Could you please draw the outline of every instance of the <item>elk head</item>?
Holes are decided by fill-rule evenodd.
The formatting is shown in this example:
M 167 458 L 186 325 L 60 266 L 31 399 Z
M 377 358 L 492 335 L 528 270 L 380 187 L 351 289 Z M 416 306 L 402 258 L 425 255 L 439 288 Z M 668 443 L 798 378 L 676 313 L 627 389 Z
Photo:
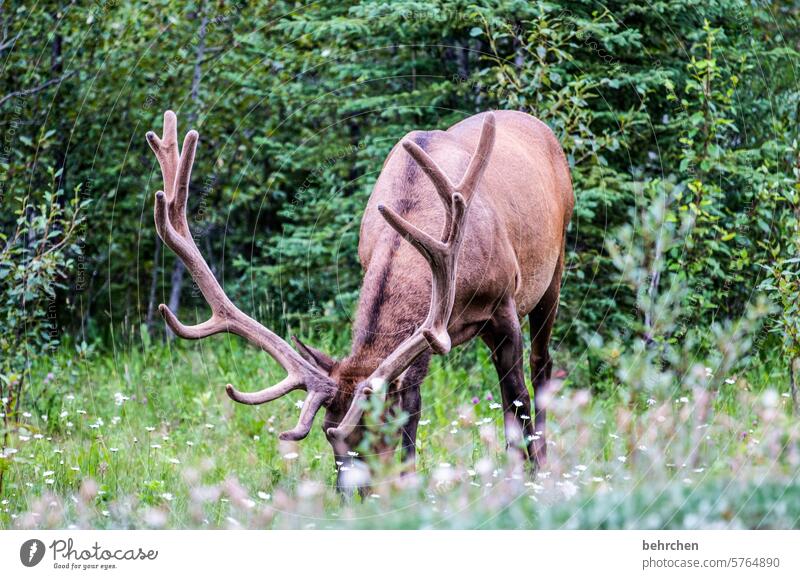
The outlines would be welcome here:
M 295 340 L 296 350 L 274 333 L 238 309 L 228 298 L 200 253 L 192 237 L 186 218 L 186 209 L 191 171 L 199 134 L 193 130 L 186 134 L 182 149 L 178 151 L 176 115 L 168 110 L 164 116 L 163 137 L 147 132 L 147 139 L 159 162 L 165 189 L 155 194 L 155 222 L 158 235 L 184 263 L 211 309 L 210 320 L 194 326 L 186 326 L 163 304 L 158 308 L 174 333 L 185 339 L 199 339 L 223 332 L 237 334 L 272 356 L 287 371 L 287 376 L 277 384 L 257 392 L 244 393 L 227 384 L 226 391 L 231 400 L 245 404 L 260 404 L 272 401 L 294 390 L 305 390 L 307 394 L 296 427 L 279 435 L 282 440 L 299 440 L 306 437 L 319 410 L 326 406 L 325 433 L 339 457 L 360 438 L 365 399 L 374 394 L 387 392 L 386 386 L 393 382 L 426 350 L 444 355 L 452 348 L 448 325 L 454 304 L 459 251 L 464 238 L 465 222 L 471 199 L 484 170 L 494 142 L 495 126 L 494 117 L 490 114 L 483 126 L 478 146 L 460 183 L 454 184 L 422 148 L 408 140 L 401 144 L 432 182 L 446 212 L 441 236 L 436 239 L 410 223 L 391 208 L 381 205 L 377 209 L 389 225 L 424 256 L 432 272 L 431 297 L 427 317 L 414 332 L 378 364 L 377 369 L 355 383 L 338 376 L 333 359 Z

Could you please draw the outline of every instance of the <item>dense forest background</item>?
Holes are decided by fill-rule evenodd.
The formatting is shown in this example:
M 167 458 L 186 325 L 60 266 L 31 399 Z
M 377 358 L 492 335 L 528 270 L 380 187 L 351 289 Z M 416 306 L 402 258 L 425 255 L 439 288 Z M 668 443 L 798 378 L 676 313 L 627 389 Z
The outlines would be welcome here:
M 719 345 L 711 325 L 745 316 L 757 293 L 765 293 L 776 307 L 760 310 L 768 332 L 751 354 L 778 357 L 787 375 L 798 352 L 798 150 L 800 6 L 789 1 L 709 0 L 701 8 L 691 0 L 534 1 L 258 2 L 198 1 L 17 2 L 0 1 L 0 206 L 1 294 L 0 377 L 8 413 L 17 408 L 33 360 L 58 348 L 106 348 L 168 338 L 155 306 L 162 301 L 203 319 L 206 308 L 181 264 L 158 242 L 152 219 L 153 194 L 161 185 L 157 165 L 143 137 L 147 130 L 160 130 L 163 110 L 178 112 L 180 133 L 194 127 L 202 134 L 190 194 L 189 217 L 195 239 L 230 295 L 240 306 L 284 334 L 290 326 L 342 349 L 361 280 L 356 251 L 361 213 L 388 150 L 409 130 L 446 127 L 480 110 L 508 108 L 530 112 L 552 127 L 569 157 L 578 206 L 569 232 L 568 261 L 556 337 L 597 380 L 614 375 L 613 358 L 632 343 L 685 344 L 710 351 Z M 660 317 L 665 308 L 681 315 Z

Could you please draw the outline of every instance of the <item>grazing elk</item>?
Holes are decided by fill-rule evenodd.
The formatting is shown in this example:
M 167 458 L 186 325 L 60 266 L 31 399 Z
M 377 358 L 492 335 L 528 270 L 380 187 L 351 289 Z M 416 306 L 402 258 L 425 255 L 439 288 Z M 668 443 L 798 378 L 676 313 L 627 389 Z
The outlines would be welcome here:
M 324 430 L 339 462 L 364 436 L 363 399 L 382 389 L 390 405 L 409 414 L 401 433 L 403 454 L 413 468 L 416 435 L 421 409 L 420 384 L 426 374 L 431 353 L 443 354 L 479 335 L 489 347 L 499 377 L 508 446 L 525 449 L 534 468 L 546 460 L 545 413 L 540 395 L 553 369 L 548 347 L 557 307 L 564 264 L 565 236 L 574 202 L 568 163 L 553 133 L 537 118 L 512 110 L 474 115 L 443 131 L 411 131 L 388 155 L 365 210 L 360 230 L 359 257 L 365 273 L 354 325 L 351 355 L 339 361 L 294 339 L 296 349 L 241 311 L 229 300 L 195 245 L 186 220 L 186 204 L 198 133 L 189 131 L 179 155 L 175 113 L 165 112 L 163 138 L 147 132 L 147 139 L 161 166 L 165 189 L 155 195 L 155 225 L 160 238 L 182 259 L 211 308 L 211 319 L 194 326 L 184 326 L 163 303 L 159 308 L 171 330 L 183 338 L 198 339 L 222 332 L 237 333 L 271 355 L 287 372 L 287 377 L 275 385 L 254 393 L 243 393 L 227 385 L 228 396 L 243 404 L 264 404 L 299 388 L 307 392 L 296 427 L 279 435 L 282 440 L 300 440 L 308 435 L 317 412 L 325 406 Z M 519 318 L 529 315 L 532 341 L 530 360 L 534 393 L 534 416 L 523 372 L 523 341 Z

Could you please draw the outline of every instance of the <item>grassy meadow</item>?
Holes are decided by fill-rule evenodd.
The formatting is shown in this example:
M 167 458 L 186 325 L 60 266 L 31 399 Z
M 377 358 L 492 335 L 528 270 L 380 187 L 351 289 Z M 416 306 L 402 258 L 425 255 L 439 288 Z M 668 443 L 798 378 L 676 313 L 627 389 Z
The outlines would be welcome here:
M 781 0 L 664 1 L 645 6 L 639 1 L 371 0 L 300 2 L 227 0 L 90 1 L 0 3 L 0 528 L 454 528 L 799 528 L 800 522 L 798 391 L 800 384 L 800 3 Z M 416 474 L 402 477 L 400 459 L 380 460 L 363 447 L 352 450 L 370 469 L 347 471 L 354 480 L 371 475 L 368 493 L 337 494 L 337 467 L 318 420 L 308 439 L 281 445 L 277 434 L 296 424 L 302 392 L 259 406 L 236 405 L 224 393 L 227 382 L 249 393 L 284 377 L 276 362 L 234 337 L 220 336 L 193 343 L 167 340 L 157 304 L 164 302 L 187 323 L 207 318 L 207 308 L 184 266 L 155 233 L 152 204 L 164 178 L 144 136 L 161 129 L 165 110 L 177 112 L 179 138 L 192 128 L 201 135 L 188 188 L 187 229 L 233 303 L 285 338 L 291 328 L 323 351 L 344 356 L 363 278 L 359 254 L 360 221 L 387 156 L 409 132 L 443 130 L 489 109 L 529 112 L 551 128 L 568 162 L 576 203 L 566 234 L 562 287 L 551 349 L 558 378 L 547 387 L 549 461 L 534 477 L 506 450 L 498 379 L 485 346 L 477 341 L 435 360 L 421 390 L 423 401 Z M 380 400 L 372 399 L 370 438 L 396 434 L 403 418 L 380 425 Z M 489 278 L 496 249 L 517 233 L 498 226 L 493 243 L 482 243 Z M 380 303 L 405 293 L 387 273 Z M 563 225 L 542 219 L 529 225 L 555 231 Z
M 647 397 L 641 404 L 618 391 L 586 382 L 579 357 L 556 351 L 556 367 L 574 367 L 565 380 L 551 383 L 548 424 L 549 463 L 533 478 L 505 451 L 496 375 L 482 344 L 436 359 L 424 384 L 417 475 L 400 477 L 400 464 L 380 464 L 362 455 L 374 472 L 370 494 L 346 498 L 335 491 L 335 467 L 330 448 L 318 425 L 306 440 L 296 444 L 279 443 L 276 434 L 294 424 L 301 393 L 258 407 L 237 406 L 225 396 L 223 385 L 230 381 L 242 389 L 256 389 L 280 377 L 276 363 L 237 340 L 225 337 L 194 344 L 145 342 L 106 352 L 65 346 L 55 354 L 60 373 L 37 374 L 30 391 L 41 414 L 24 413 L 0 460 L 4 481 L 0 522 L 2 528 L 707 528 L 796 528 L 800 519 L 800 434 L 782 369 L 761 364 L 718 378 L 716 391 L 685 389 L 677 379 L 664 397 Z M 711 379 L 715 368 L 696 366 Z

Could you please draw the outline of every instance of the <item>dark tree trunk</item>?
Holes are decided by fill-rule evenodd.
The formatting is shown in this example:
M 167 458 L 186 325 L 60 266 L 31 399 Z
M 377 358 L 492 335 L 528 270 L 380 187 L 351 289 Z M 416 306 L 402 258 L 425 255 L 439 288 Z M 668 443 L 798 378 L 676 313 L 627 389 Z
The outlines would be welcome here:
M 153 329 L 155 309 L 155 304 L 157 297 L 158 277 L 159 267 L 161 259 L 161 255 L 163 244 L 158 236 L 156 236 L 156 246 L 153 266 L 151 276 L 146 317 L 146 326 L 149 333 L 153 335 Z
M 180 304 L 181 293 L 184 279 L 185 266 L 181 260 L 176 259 L 173 268 L 170 281 L 170 295 L 168 303 L 169 309 L 173 312 L 177 312 Z M 168 329 L 168 334 L 170 338 L 174 337 L 172 331 Z

